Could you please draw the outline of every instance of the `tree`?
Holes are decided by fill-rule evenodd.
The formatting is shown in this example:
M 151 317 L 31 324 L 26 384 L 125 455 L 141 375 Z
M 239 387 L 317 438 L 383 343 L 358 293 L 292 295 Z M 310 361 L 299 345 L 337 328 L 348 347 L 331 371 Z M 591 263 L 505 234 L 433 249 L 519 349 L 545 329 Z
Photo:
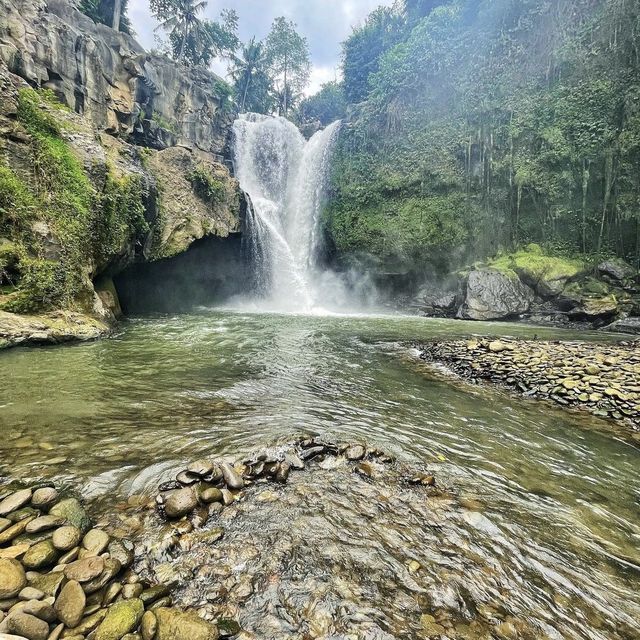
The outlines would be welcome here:
M 271 86 L 271 81 L 267 71 L 267 61 L 264 43 L 257 41 L 254 36 L 248 43 L 244 45 L 240 56 L 233 56 L 230 70 L 230 74 L 234 82 L 236 100 L 241 112 L 248 111 L 263 113 L 268 113 L 272 107 Z
M 363 26 L 354 30 L 343 44 L 342 64 L 345 95 L 349 103 L 355 104 L 365 100 L 369 92 L 369 77 L 378 70 L 379 60 L 382 54 L 400 41 L 404 28 L 404 16 L 394 8 L 380 7 L 368 16 Z
M 296 25 L 291 21 L 287 21 L 283 16 L 274 20 L 265 45 L 265 54 L 279 106 L 279 112 L 286 116 L 289 109 L 307 84 L 309 79 L 310 69 L 309 53 L 307 40 L 296 32 Z
M 159 27 L 168 32 L 170 49 L 174 59 L 184 64 L 208 66 L 214 57 L 230 55 L 238 46 L 237 30 L 238 20 L 236 12 L 232 10 L 222 11 L 220 22 L 203 20 L 198 16 L 207 6 L 206 0 L 150 0 L 150 6 L 153 14 L 159 22 Z
M 342 84 L 334 81 L 323 84 L 319 92 L 303 100 L 300 105 L 298 111 L 298 118 L 302 123 L 317 120 L 324 126 L 345 117 L 346 111 L 346 102 Z
M 95 22 L 107 25 L 115 29 L 130 34 L 134 34 L 127 14 L 128 0 L 81 0 L 77 6 L 84 13 L 94 20 Z

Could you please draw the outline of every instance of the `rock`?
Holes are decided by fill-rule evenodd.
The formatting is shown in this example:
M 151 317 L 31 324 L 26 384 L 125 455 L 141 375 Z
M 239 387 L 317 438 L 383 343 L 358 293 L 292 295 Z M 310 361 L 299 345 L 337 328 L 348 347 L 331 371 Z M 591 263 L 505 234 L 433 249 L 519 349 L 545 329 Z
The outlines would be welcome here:
M 305 465 L 303 461 L 293 452 L 285 453 L 284 461 L 288 463 L 291 467 L 293 469 L 299 470 L 303 470 Z
M 30 521 L 35 518 L 31 516 L 19 521 L 0 532 L 0 545 L 3 545 L 12 540 L 26 531 L 26 527 Z
M 52 565 L 57 561 L 58 556 L 58 552 L 50 540 L 46 540 L 33 545 L 25 554 L 22 560 L 24 567 L 30 569 L 37 569 Z
M 11 546 L 10 547 L 0 548 L 0 558 L 18 558 L 22 556 L 29 549 L 31 545 L 28 541 L 23 543 L 18 543 Z
M 200 477 L 204 477 L 210 474 L 214 471 L 214 466 L 212 462 L 205 460 L 198 460 L 188 465 L 187 471 L 192 474 Z
M 103 571 L 105 567 L 105 560 L 100 556 L 90 556 L 74 562 L 68 565 L 64 569 L 64 575 L 69 580 L 75 580 L 82 583 L 87 582 L 99 576 Z
M 457 305 L 457 295 L 454 293 L 447 293 L 433 300 L 432 307 L 433 305 L 434 309 L 442 313 L 447 313 L 452 312 L 456 309 Z
M 640 335 L 640 317 L 627 317 L 616 320 L 602 329 L 606 331 L 622 333 L 636 335 Z
M 77 627 L 68 630 L 65 634 L 75 635 L 82 638 L 87 634 L 93 631 L 103 621 L 109 609 L 100 609 L 92 614 L 86 616 Z M 94 640 L 93 635 L 91 640 Z M 65 635 L 66 638 L 70 636 Z
M 90 527 L 90 519 L 87 513 L 78 500 L 74 498 L 69 498 L 60 501 L 50 509 L 49 514 L 55 516 L 59 516 L 66 519 L 68 523 L 75 526 L 82 531 L 87 531 Z
M 167 596 L 171 590 L 169 586 L 162 584 L 158 584 L 160 585 L 155 585 L 145 590 L 140 596 L 140 598 L 145 605 L 148 605 L 162 598 Z
M 165 505 L 165 512 L 168 518 L 179 518 L 192 512 L 197 507 L 197 498 L 195 490 L 189 486 L 185 488 L 173 491 L 166 496 Z
M 143 602 L 139 599 L 132 599 L 114 603 L 110 606 L 104 619 L 97 628 L 95 636 L 95 640 L 119 640 L 126 634 L 136 629 L 142 618 L 144 611 L 144 607 Z
M 203 620 L 196 614 L 192 612 L 182 612 L 175 609 L 163 608 L 159 608 L 154 611 L 157 622 L 157 629 L 155 640 L 217 640 L 219 636 L 218 630 L 216 626 Z
M 180 471 L 176 477 L 176 481 L 182 486 L 190 486 L 195 484 L 199 481 L 199 477 L 190 473 L 186 471 Z
M 573 309 L 569 313 L 570 317 L 578 318 L 585 317 L 590 320 L 610 317 L 614 315 L 618 312 L 618 304 L 615 295 L 611 294 L 606 296 L 597 298 L 593 297 L 586 297 L 582 299 L 581 304 Z
M 503 342 L 499 340 L 496 340 L 489 343 L 488 348 L 490 352 L 496 353 L 500 353 L 508 349 L 508 345 Z
M 129 567 L 134 562 L 134 545 L 128 540 L 124 539 L 111 542 L 108 547 L 108 551 L 112 559 L 118 560 L 123 568 Z
M 96 555 L 100 555 L 105 551 L 109 544 L 110 539 L 108 534 L 104 531 L 99 529 L 90 529 L 85 535 L 82 541 L 82 546 L 88 551 Z
M 55 548 L 61 551 L 69 551 L 78 545 L 82 537 L 82 533 L 78 527 L 71 525 L 58 528 L 54 531 L 52 537 L 52 542 Z
M 615 258 L 601 262 L 598 266 L 598 272 L 602 275 L 619 282 L 623 282 L 637 277 L 637 273 L 634 268 L 623 260 Z
M 232 490 L 238 490 L 244 487 L 244 482 L 242 478 L 229 463 L 223 462 L 219 465 L 222 472 L 224 480 L 228 488 Z
M 534 293 L 529 287 L 522 283 L 515 272 L 506 273 L 490 268 L 474 269 L 466 278 L 466 291 L 464 303 L 459 313 L 461 317 L 474 320 L 494 320 L 510 318 L 524 314 L 529 310 L 534 298 Z
M 58 498 L 58 494 L 57 490 L 51 487 L 45 487 L 34 490 L 31 500 L 32 506 L 39 509 L 47 509 L 53 505 Z
M 345 453 L 346 458 L 351 461 L 358 461 L 364 458 L 366 451 L 364 447 L 360 445 L 353 445 L 348 448 Z
M 291 469 L 291 467 L 288 462 L 284 461 L 279 463 L 275 476 L 276 481 L 281 484 L 285 484 L 287 482 Z
M 215 502 L 223 502 L 223 495 L 221 490 L 213 487 L 209 487 L 204 489 L 200 491 L 199 496 L 200 501 L 206 504 L 209 504 Z
M 146 611 L 143 616 L 141 622 L 141 632 L 143 640 L 153 640 L 155 636 L 157 629 L 157 621 L 156 617 L 154 613 L 150 611 Z
M 88 595 L 100 590 L 108 584 L 120 571 L 122 567 L 119 561 L 109 557 L 104 560 L 104 569 L 100 575 L 90 581 L 83 583 L 83 588 L 86 594 Z
M 64 578 L 64 574 L 61 572 L 52 572 L 47 574 L 43 574 L 35 572 L 29 572 L 27 575 L 28 585 L 41 591 L 48 597 L 55 597 Z
M 28 523 L 25 530 L 28 533 L 36 533 L 54 528 L 64 524 L 65 520 L 59 517 L 50 515 L 46 515 L 44 516 L 38 517 Z
M 123 599 L 139 598 L 142 593 L 144 589 L 143 585 L 141 583 L 125 584 L 122 589 L 122 595 Z
M 32 587 L 26 586 L 28 587 L 23 588 L 18 595 L 19 599 L 24 601 L 35 600 L 39 600 L 45 597 L 45 593 L 41 591 Z
M 11 614 L 7 620 L 7 627 L 9 631 L 24 637 L 30 640 L 46 640 L 49 633 L 49 625 L 44 621 L 30 614 L 20 612 L 16 612 Z
M 0 599 L 12 598 L 19 594 L 23 588 L 27 585 L 27 579 L 23 567 L 17 560 L 11 559 L 0 559 Z
M 32 494 L 31 489 L 25 489 L 14 492 L 0 502 L 0 516 L 4 516 L 18 509 L 29 502 L 31 500 Z
M 67 627 L 74 627 L 78 626 L 82 618 L 86 603 L 86 597 L 82 588 L 76 580 L 71 580 L 64 585 L 54 604 L 54 608 L 59 620 L 64 623 Z

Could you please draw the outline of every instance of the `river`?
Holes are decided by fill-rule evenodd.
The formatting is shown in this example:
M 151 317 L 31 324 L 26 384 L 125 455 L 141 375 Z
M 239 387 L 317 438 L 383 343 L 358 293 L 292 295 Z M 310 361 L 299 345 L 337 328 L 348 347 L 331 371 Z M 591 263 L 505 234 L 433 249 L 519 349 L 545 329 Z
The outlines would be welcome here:
M 439 616 L 425 618 L 427 593 L 431 611 L 446 610 L 457 620 L 448 637 L 504 637 L 638 638 L 640 614 L 640 451 L 604 422 L 588 415 L 568 413 L 544 403 L 518 398 L 496 388 L 471 386 L 429 369 L 406 344 L 414 340 L 474 334 L 593 339 L 614 338 L 506 324 L 484 324 L 394 316 L 321 316 L 258 314 L 210 310 L 189 315 L 134 319 L 108 340 L 57 348 L 17 348 L 0 354 L 3 381 L 0 391 L 1 473 L 22 479 L 49 478 L 80 493 L 92 505 L 112 504 L 134 493 L 148 493 L 191 460 L 205 456 L 240 455 L 293 438 L 300 433 L 326 434 L 379 446 L 403 461 L 429 470 L 458 498 L 455 508 L 438 527 L 438 535 L 413 512 L 405 520 L 391 507 L 386 516 L 399 533 L 395 541 L 377 545 L 380 524 L 371 520 L 370 505 L 350 502 L 345 487 L 343 500 L 332 501 L 334 511 L 305 526 L 281 522 L 281 536 L 288 528 L 308 541 L 306 564 L 314 566 L 322 538 L 316 529 L 325 516 L 341 529 L 332 542 L 339 557 L 350 539 L 357 539 L 363 555 L 370 541 L 373 564 L 349 564 L 351 583 L 367 583 L 365 566 L 387 566 L 383 554 L 395 555 L 394 546 L 403 547 L 401 563 L 415 557 L 421 567 L 414 588 L 392 571 L 385 578 L 387 585 L 359 595 L 378 612 L 376 633 L 352 637 L 429 637 L 429 624 L 438 632 Z M 258 589 L 245 608 L 246 619 L 258 619 Z M 471 624 L 478 616 L 500 630 L 493 636 Z M 250 519 L 242 529 L 260 540 L 258 515 L 253 532 Z M 321 637 L 273 633 L 263 632 L 264 637 Z M 395 597 L 406 589 L 413 605 Z

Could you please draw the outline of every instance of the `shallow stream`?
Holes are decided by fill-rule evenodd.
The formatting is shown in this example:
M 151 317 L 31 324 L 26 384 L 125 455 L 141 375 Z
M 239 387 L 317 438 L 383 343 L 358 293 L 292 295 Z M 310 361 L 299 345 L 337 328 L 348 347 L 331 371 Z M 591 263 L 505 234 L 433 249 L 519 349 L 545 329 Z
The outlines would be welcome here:
M 257 487 L 226 516 L 228 533 L 217 548 L 185 554 L 184 564 L 203 588 L 182 594 L 187 604 L 199 605 L 198 594 L 214 602 L 214 584 L 237 573 L 231 592 L 243 581 L 250 581 L 232 611 L 246 628 L 265 638 L 640 638 L 640 450 L 606 423 L 588 415 L 568 413 L 544 403 L 521 399 L 495 388 L 470 386 L 427 368 L 405 344 L 415 340 L 473 334 L 597 340 L 604 337 L 511 325 L 469 323 L 400 317 L 324 317 L 207 311 L 199 314 L 129 321 L 115 337 L 93 343 L 58 348 L 16 349 L 0 354 L 0 429 L 0 475 L 24 479 L 51 478 L 83 495 L 96 508 L 115 504 L 132 494 L 149 493 L 193 459 L 226 454 L 238 459 L 248 452 L 290 440 L 301 433 L 324 434 L 381 447 L 403 462 L 432 472 L 448 492 L 439 502 L 399 483 L 385 471 L 367 480 L 343 467 L 296 475 L 285 489 Z M 224 575 L 201 570 L 226 563 L 231 567 Z

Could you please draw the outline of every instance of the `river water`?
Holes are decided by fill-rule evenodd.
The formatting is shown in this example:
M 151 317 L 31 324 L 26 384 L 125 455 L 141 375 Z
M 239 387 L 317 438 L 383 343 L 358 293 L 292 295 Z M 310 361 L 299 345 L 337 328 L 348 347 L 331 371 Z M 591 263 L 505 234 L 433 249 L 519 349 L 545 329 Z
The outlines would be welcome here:
M 226 541 L 251 539 L 254 583 L 234 612 L 261 638 L 409 638 L 640 638 L 640 451 L 607 424 L 591 416 L 567 413 L 543 403 L 516 398 L 498 389 L 470 386 L 427 368 L 405 344 L 415 340 L 473 334 L 603 339 L 595 336 L 512 325 L 470 323 L 387 316 L 304 316 L 205 311 L 199 314 L 130 320 L 116 336 L 98 342 L 58 348 L 14 349 L 0 354 L 0 428 L 0 474 L 24 479 L 51 478 L 83 495 L 91 504 L 104 506 L 136 493 L 149 493 L 188 462 L 204 456 L 229 455 L 235 457 L 306 434 L 329 434 L 381 447 L 403 462 L 431 471 L 452 497 L 439 507 L 416 492 L 408 492 L 383 474 L 377 482 L 348 481 L 352 475 L 319 469 L 315 485 L 304 487 L 295 479 L 290 493 L 279 494 L 275 509 L 268 495 L 255 506 L 239 507 Z M 305 544 L 298 562 L 283 561 L 291 546 Z

